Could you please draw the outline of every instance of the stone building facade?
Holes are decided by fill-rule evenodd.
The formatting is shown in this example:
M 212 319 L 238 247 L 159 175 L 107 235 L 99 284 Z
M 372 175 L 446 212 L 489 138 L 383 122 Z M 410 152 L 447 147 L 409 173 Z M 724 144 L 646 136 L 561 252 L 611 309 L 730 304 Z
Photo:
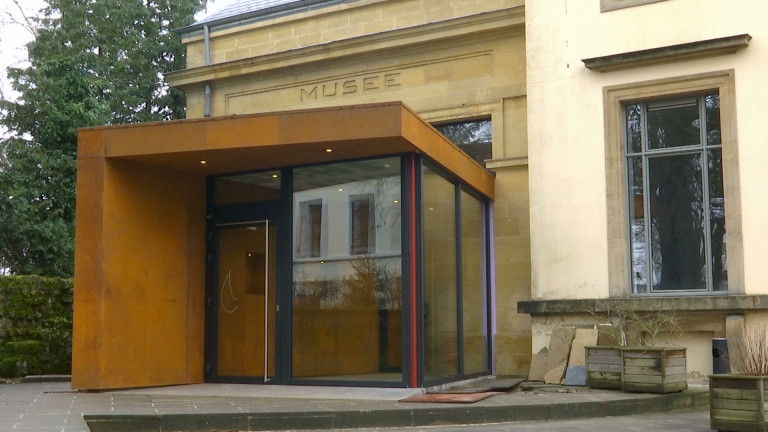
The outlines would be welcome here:
M 187 92 L 187 121 L 165 124 L 83 130 L 80 135 L 73 386 L 88 389 L 212 381 L 308 383 L 371 385 L 423 386 L 486 375 L 527 375 L 532 355 L 547 346 L 555 327 L 586 327 L 606 322 L 612 310 L 667 313 L 680 318 L 682 335 L 660 334 L 659 342 L 687 347 L 689 380 L 700 380 L 711 371 L 710 345 L 712 337 L 736 338 L 746 325 L 766 320 L 767 207 L 762 186 L 768 151 L 762 143 L 760 104 L 768 91 L 761 81 L 768 62 L 767 30 L 760 20 L 768 8 L 757 0 L 546 0 L 242 0 L 180 31 L 187 48 L 187 67 L 168 76 L 171 85 Z M 236 249 L 266 262 L 253 267 L 248 259 L 224 268 L 225 240 L 234 244 L 251 236 L 268 250 Z M 137 368 L 125 365 L 156 348 L 163 333 L 176 338 L 166 363 Z M 267 311 L 259 322 L 227 321 L 248 293 Z M 147 198 L 140 221 L 162 212 L 174 232 L 163 238 L 163 224 L 124 221 L 123 212 Z M 124 255 L 113 251 L 144 230 L 160 238 Z M 152 336 L 147 338 L 125 327 L 125 319 L 148 318 Z M 241 266 L 247 280 L 264 280 L 264 287 L 239 293 L 236 273 Z M 366 276 L 376 280 L 377 293 L 349 300 Z M 436 132 L 471 131 L 451 144 Z M 237 340 L 262 339 L 244 355 Z M 233 360 L 245 356 L 265 359 L 251 367 Z M 275 190 L 255 174 L 284 180 Z M 81 229 L 86 223 L 100 227 L 96 236 Z M 430 212 L 443 207 L 454 209 L 435 218 Z M 374 263 L 367 273 L 360 270 L 367 257 Z M 483 229 L 470 237 L 472 219 Z M 120 279 L 145 266 L 147 273 Z M 385 296 L 394 285 L 398 300 Z M 120 344 L 106 335 L 124 334 Z

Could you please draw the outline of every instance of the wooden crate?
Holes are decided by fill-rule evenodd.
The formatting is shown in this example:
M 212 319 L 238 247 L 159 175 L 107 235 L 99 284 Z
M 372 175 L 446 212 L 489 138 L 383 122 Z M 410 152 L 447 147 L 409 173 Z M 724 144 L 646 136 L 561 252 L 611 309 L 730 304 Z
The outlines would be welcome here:
M 587 373 L 587 385 L 592 388 L 613 389 L 622 389 L 621 379 L 622 367 L 621 346 L 587 346 L 585 349 L 585 354 Z
M 681 391 L 687 389 L 686 348 L 677 347 L 622 347 L 622 391 L 632 392 L 668 393 Z
M 719 430 L 751 432 L 756 431 L 768 431 L 766 420 L 768 409 L 766 405 L 765 395 L 768 390 L 768 377 L 736 375 L 728 374 L 710 375 L 710 423 L 712 429 Z

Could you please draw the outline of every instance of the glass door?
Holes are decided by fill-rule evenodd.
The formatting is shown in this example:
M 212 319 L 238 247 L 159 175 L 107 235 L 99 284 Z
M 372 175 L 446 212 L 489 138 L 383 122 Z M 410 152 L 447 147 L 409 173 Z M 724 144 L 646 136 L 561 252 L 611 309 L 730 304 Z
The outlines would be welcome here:
M 275 265 L 276 225 L 270 220 L 216 225 L 218 260 L 217 269 L 216 342 L 215 376 L 247 378 L 247 380 L 268 382 L 276 376 L 275 366 L 276 352 L 276 314 Z

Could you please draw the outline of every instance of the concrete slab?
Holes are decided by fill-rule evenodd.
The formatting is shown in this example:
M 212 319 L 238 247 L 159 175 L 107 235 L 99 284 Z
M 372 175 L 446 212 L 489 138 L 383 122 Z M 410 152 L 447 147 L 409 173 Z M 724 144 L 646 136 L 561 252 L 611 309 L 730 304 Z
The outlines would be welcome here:
M 550 342 L 549 350 L 546 363 L 546 372 L 544 376 L 544 382 L 548 384 L 561 384 L 565 373 L 575 331 L 574 327 L 558 327 L 553 330 Z
M 568 367 L 564 381 L 564 385 L 569 386 L 586 386 L 587 380 L 587 371 L 585 365 L 576 365 Z
M 575 332 L 571 347 L 570 355 L 568 363 L 568 368 L 575 366 L 586 366 L 585 355 L 585 346 L 593 346 L 597 345 L 598 339 L 598 329 L 576 329 Z
M 268 389 L 245 391 L 248 386 L 212 384 L 187 388 L 178 387 L 95 393 L 71 391 L 69 383 L 0 385 L 0 430 L 20 430 L 49 432 L 152 431 L 178 431 L 207 432 L 219 430 L 258 430 L 372 428 L 425 426 L 439 424 L 478 424 L 499 422 L 532 421 L 634 414 L 706 406 L 708 402 L 707 387 L 692 386 L 689 391 L 664 395 L 623 393 L 619 391 L 551 386 L 540 388 L 527 386 L 522 390 L 505 393 L 468 405 L 427 403 L 409 404 L 390 400 L 330 399 L 265 396 Z M 312 387 L 318 395 L 324 392 L 340 395 L 344 390 Z M 308 389 L 281 391 L 295 396 Z M 386 389 L 359 389 L 375 395 Z M 246 396 L 257 392 L 261 397 Z
M 416 395 L 424 394 L 424 389 L 384 388 L 353 387 L 303 386 L 298 386 L 243 384 L 219 384 L 208 383 L 202 384 L 172 386 L 112 391 L 106 393 L 133 395 L 199 396 L 241 397 L 258 398 L 328 399 L 367 400 L 397 401 Z
M 546 348 L 541 351 L 533 355 L 532 358 L 531 366 L 530 366 L 528 379 L 532 381 L 543 381 L 545 373 L 547 372 L 546 369 L 548 351 Z

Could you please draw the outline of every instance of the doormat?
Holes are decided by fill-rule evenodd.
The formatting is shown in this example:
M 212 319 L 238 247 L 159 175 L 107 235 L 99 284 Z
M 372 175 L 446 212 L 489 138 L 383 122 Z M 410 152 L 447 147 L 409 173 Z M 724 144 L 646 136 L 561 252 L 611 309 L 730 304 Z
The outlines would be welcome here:
M 486 399 L 499 394 L 503 394 L 503 392 L 482 392 L 480 393 L 432 393 L 412 396 L 408 398 L 400 400 L 400 402 L 438 403 L 447 403 L 470 404 Z

